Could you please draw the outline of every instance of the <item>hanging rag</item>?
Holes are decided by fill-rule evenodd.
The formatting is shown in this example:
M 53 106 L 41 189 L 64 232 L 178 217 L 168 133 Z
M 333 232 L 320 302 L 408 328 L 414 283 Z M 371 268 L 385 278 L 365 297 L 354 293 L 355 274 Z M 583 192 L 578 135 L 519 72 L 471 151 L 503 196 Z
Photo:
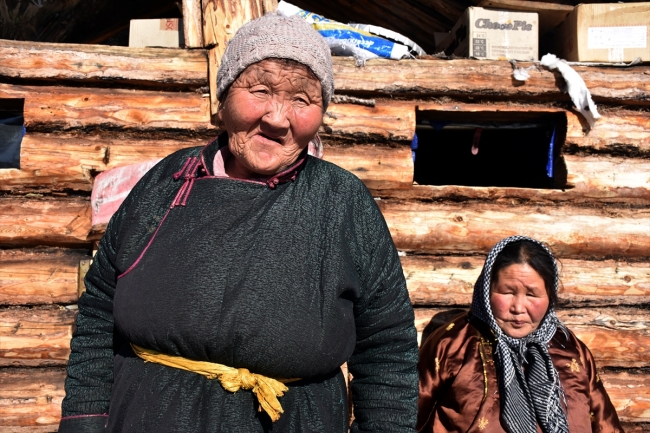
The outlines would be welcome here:
M 551 70 L 556 69 L 562 74 L 567 86 L 567 92 L 576 108 L 585 118 L 592 129 L 595 125 L 595 121 L 601 117 L 594 102 L 593 101 L 584 81 L 574 69 L 561 59 L 552 54 L 545 54 L 539 63 Z

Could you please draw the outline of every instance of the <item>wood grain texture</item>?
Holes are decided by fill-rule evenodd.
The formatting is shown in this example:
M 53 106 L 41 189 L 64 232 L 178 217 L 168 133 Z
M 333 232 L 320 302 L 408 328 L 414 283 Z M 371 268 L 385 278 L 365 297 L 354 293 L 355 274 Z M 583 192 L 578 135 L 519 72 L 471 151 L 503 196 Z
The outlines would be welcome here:
M 6 432 L 35 433 L 55 432 L 59 422 L 61 402 L 65 395 L 64 387 L 65 373 L 64 368 L 45 368 L 39 369 L 7 368 L 0 370 L 0 426 Z M 649 409 L 650 383 L 650 375 L 619 372 L 604 371 L 599 374 L 614 405 L 621 420 L 626 423 L 626 432 L 644 432 L 642 423 L 650 423 Z M 628 423 L 637 423 L 635 426 Z
M 324 146 L 324 154 L 323 159 L 338 165 L 359 177 L 369 189 L 377 191 L 387 189 L 411 188 L 413 180 L 413 161 L 410 148 L 405 146 L 395 148 L 379 146 L 362 145 L 362 146 L 341 147 L 337 146 Z
M 503 97 L 519 99 L 558 100 L 570 101 L 568 95 L 563 93 L 564 81 L 559 73 L 542 69 L 529 71 L 531 78 L 524 83 L 516 81 L 512 78 L 512 66 L 506 61 L 471 60 L 467 59 L 446 60 L 434 59 L 394 60 L 372 59 L 362 68 L 357 68 L 353 59 L 334 56 L 333 63 L 337 92 L 358 92 L 397 95 L 442 96 Z M 650 105 L 650 75 L 645 73 L 647 68 L 640 66 L 623 69 L 615 68 L 574 66 L 583 79 L 596 102 L 610 102 L 627 105 Z M 525 68 L 531 64 L 523 62 L 517 64 Z M 635 85 L 629 86 L 632 81 Z
M 185 46 L 187 48 L 200 48 L 204 47 L 203 38 L 202 9 L 201 0 L 182 0 L 183 25 Z M 207 79 L 207 66 L 206 64 L 205 76 Z
M 24 112 L 25 124 L 28 130 L 45 130 L 91 129 L 95 128 L 145 130 L 155 129 L 170 130 L 189 130 L 200 132 L 215 129 L 210 123 L 209 100 L 194 92 L 162 92 L 138 90 L 37 86 L 25 86 L 0 84 L 0 98 L 25 98 Z
M 25 246 L 42 245 L 65 246 L 85 246 L 90 243 L 87 239 L 91 226 L 91 214 L 90 203 L 87 198 L 25 198 L 5 197 L 0 199 L 0 245 L 7 246 Z
M 70 304 L 75 303 L 77 299 L 79 262 L 84 259 L 90 259 L 90 254 L 82 250 L 47 248 L 49 249 L 22 249 L 0 250 L 0 305 Z
M 385 198 L 395 198 L 407 200 L 436 200 L 450 198 L 458 199 L 501 200 L 513 199 L 520 201 L 545 203 L 546 202 L 576 203 L 585 202 L 620 203 L 630 205 L 647 205 L 650 201 L 650 178 L 648 174 L 650 167 L 650 160 L 638 158 L 613 157 L 605 155 L 565 155 L 555 163 L 565 165 L 567 173 L 567 184 L 561 189 L 540 189 L 509 187 L 477 187 L 453 185 L 415 185 L 407 189 L 374 191 L 376 195 Z
M 21 145 L 21 168 L 0 170 L 0 190 L 17 192 L 36 191 L 46 192 L 67 190 L 88 191 L 92 189 L 94 176 L 98 173 L 117 167 L 164 157 L 182 148 L 205 145 L 210 140 L 201 138 L 156 139 L 121 138 L 112 133 L 99 135 L 79 133 L 80 134 L 27 133 Z
M 416 101 L 417 107 L 416 115 L 426 117 L 428 113 L 435 113 L 439 116 L 445 115 L 468 119 L 470 121 L 475 120 L 476 116 L 507 121 L 525 120 L 526 116 L 543 115 L 565 115 L 567 124 L 566 146 L 578 150 L 590 152 L 614 152 L 618 154 L 640 154 L 646 157 L 650 155 L 650 111 L 637 111 L 605 106 L 600 107 L 602 117 L 596 123 L 594 128 L 590 128 L 582 116 L 574 110 L 567 110 L 533 101 L 524 103 L 512 100 L 505 102 L 479 103 L 449 102 L 443 100 L 432 102 Z
M 415 102 L 394 102 L 382 100 L 376 103 L 374 107 L 351 104 L 330 104 L 327 112 L 324 116 L 321 131 L 329 135 L 344 136 L 351 136 L 362 139 L 405 140 L 412 141 L 415 131 Z
M 70 341 L 76 316 L 76 311 L 58 307 L 43 307 L 31 309 L 0 309 L 0 366 L 24 367 L 65 366 L 70 353 Z
M 557 314 L 560 320 L 585 343 L 595 357 L 597 367 L 641 368 L 650 366 L 650 331 L 647 311 L 643 308 L 627 307 L 609 308 L 605 307 L 591 308 L 565 309 L 558 309 Z M 438 314 L 436 320 L 441 319 L 444 324 L 454 316 L 445 315 L 449 310 L 438 308 L 415 308 L 415 323 L 420 341 L 424 332 L 425 337 L 431 334 L 431 319 Z
M 64 368 L 1 368 L 0 373 L 0 430 L 7 433 L 43 433 L 56 432 L 61 415 L 61 404 L 65 395 L 64 384 L 66 373 Z
M 566 146 L 582 151 L 588 151 L 613 152 L 619 154 L 638 154 L 647 158 L 650 154 L 650 111 L 631 111 L 619 109 L 603 111 L 601 118 L 596 123 L 594 128 L 589 129 L 582 117 L 574 112 L 567 112 L 567 129 Z
M 107 170 L 118 167 L 162 158 L 182 148 L 207 145 L 209 139 L 197 138 L 148 140 L 129 138 L 119 138 L 112 134 L 78 134 L 28 133 L 23 140 L 21 152 L 21 168 L 0 170 L 0 190 L 18 192 L 44 192 L 70 190 L 88 191 L 92 189 L 94 176 Z M 329 146 L 325 143 L 325 153 L 324 158 L 354 173 L 371 189 L 378 190 L 412 187 L 413 165 L 410 148 L 404 145 L 397 147 L 367 145 L 349 146 Z
M 645 209 L 619 210 L 576 208 L 569 206 L 535 206 L 479 203 L 463 204 L 404 202 L 389 200 L 379 200 L 378 204 L 386 220 L 397 249 L 435 254 L 472 253 L 487 253 L 500 239 L 517 234 L 524 234 L 548 243 L 559 258 L 598 256 L 650 257 L 650 211 Z
M 610 260 L 596 261 L 563 259 L 560 264 L 562 287 L 560 291 L 560 306 L 573 306 L 641 305 L 646 304 L 650 298 L 650 262 L 634 263 Z M 471 304 L 474 285 L 480 274 L 484 263 L 484 257 L 432 256 L 417 256 L 400 257 L 412 303 L 417 306 L 436 305 L 460 306 L 465 307 Z
M 212 116 L 217 112 L 219 103 L 216 97 L 216 77 L 220 63 L 228 42 L 243 25 L 249 21 L 261 17 L 266 13 L 277 10 L 277 0 L 202 0 L 203 32 L 204 43 L 206 47 L 210 47 L 209 62 L 211 112 Z
M 159 87 L 188 87 L 195 88 L 207 86 L 208 70 L 206 51 L 200 50 L 185 50 L 165 48 L 136 48 L 100 45 L 39 43 L 19 41 L 0 40 L 0 77 L 19 79 L 73 80 L 88 82 L 109 82 L 124 85 L 155 85 Z

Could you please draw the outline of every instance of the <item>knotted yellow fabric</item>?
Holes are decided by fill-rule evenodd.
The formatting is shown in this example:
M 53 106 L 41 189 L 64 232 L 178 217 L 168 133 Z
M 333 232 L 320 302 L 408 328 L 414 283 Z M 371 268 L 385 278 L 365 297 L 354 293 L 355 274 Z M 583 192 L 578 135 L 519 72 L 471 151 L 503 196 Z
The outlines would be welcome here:
M 283 384 L 301 379 L 275 379 L 251 372 L 244 368 L 234 368 L 220 364 L 203 361 L 196 361 L 179 356 L 163 354 L 154 350 L 143 348 L 131 343 L 134 353 L 146 362 L 151 362 L 200 374 L 212 380 L 218 379 L 225 390 L 235 392 L 241 389 L 251 389 L 258 399 L 260 406 L 270 417 L 273 422 L 277 421 L 283 413 L 283 409 L 277 398 L 282 397 L 289 389 Z

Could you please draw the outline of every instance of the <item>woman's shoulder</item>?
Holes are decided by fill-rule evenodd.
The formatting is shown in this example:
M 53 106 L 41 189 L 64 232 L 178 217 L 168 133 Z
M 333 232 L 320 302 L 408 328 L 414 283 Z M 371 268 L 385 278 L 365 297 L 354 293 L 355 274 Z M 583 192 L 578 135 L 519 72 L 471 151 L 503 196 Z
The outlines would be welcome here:
M 368 191 L 363 182 L 356 176 L 347 170 L 331 162 L 317 158 L 312 156 L 308 156 L 306 168 L 306 173 L 308 177 L 317 179 L 320 182 L 322 182 L 330 188 L 335 188 L 336 191 L 363 190 Z
M 439 326 L 426 338 L 421 347 L 421 352 L 433 351 L 437 351 L 443 348 L 451 352 L 455 352 L 474 341 L 478 342 L 481 339 L 482 335 L 475 325 L 474 321 L 470 318 L 469 311 L 458 315 L 451 320 Z

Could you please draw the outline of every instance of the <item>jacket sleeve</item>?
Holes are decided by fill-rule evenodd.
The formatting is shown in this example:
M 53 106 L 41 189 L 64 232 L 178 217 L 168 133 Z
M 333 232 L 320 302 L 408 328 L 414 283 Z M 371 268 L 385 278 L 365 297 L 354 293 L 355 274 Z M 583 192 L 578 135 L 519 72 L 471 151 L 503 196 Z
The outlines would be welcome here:
M 445 332 L 449 324 L 445 324 L 437 329 L 421 346 L 418 363 L 419 385 L 418 412 L 416 427 L 418 431 L 432 431 L 433 414 L 437 404 L 441 397 L 445 396 L 453 384 L 456 375 L 463 361 L 450 356 L 449 350 L 450 336 Z
M 417 336 L 414 324 L 414 313 L 406 287 L 406 283 L 397 252 L 383 217 L 370 194 L 364 187 L 354 211 L 354 229 L 351 235 L 359 246 L 358 253 L 361 257 L 357 264 L 364 295 L 355 302 L 354 309 L 357 341 L 355 349 L 348 362 L 349 370 L 352 375 L 351 387 L 354 410 L 354 420 L 350 432 L 414 432 L 417 410 Z
M 151 169 L 136 186 L 110 220 L 105 234 L 101 240 L 91 266 L 84 280 L 86 290 L 79 299 L 78 304 L 79 311 L 76 320 L 76 328 L 71 341 L 71 352 L 68 363 L 65 385 L 66 395 L 62 403 L 62 417 L 59 428 L 59 433 L 79 432 L 84 433 L 103 432 L 107 420 L 113 379 L 113 366 L 114 348 L 119 348 L 119 337 L 114 333 L 113 302 L 118 273 L 116 259 L 119 246 L 119 231 L 128 208 L 136 200 L 154 169 Z
M 589 390 L 590 418 L 592 426 L 593 433 L 614 433 L 623 432 L 620 422 L 615 409 L 606 391 L 598 373 L 593 355 L 584 343 L 576 338 L 579 353 L 583 362 L 589 378 Z

